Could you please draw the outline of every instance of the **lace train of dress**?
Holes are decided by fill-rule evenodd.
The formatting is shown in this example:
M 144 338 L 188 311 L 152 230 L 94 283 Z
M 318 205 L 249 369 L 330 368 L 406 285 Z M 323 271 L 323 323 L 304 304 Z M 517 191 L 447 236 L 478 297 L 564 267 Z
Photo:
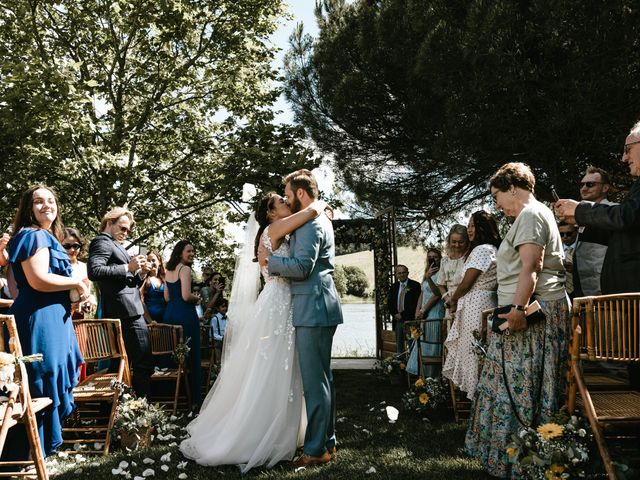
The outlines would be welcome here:
M 295 345 L 295 330 L 291 323 L 291 294 L 288 280 L 278 277 L 269 277 L 264 269 L 265 286 L 255 304 L 254 315 L 244 319 L 231 318 L 232 336 L 225 338 L 224 362 L 217 380 L 204 401 L 199 416 L 186 427 L 190 437 L 181 443 L 180 448 L 184 455 L 202 465 L 239 465 L 243 473 L 256 466 L 264 465 L 271 467 L 283 460 L 290 460 L 296 451 L 303 413 L 302 385 Z M 288 244 L 284 242 L 273 254 L 289 256 Z M 271 250 L 267 229 L 263 234 L 263 243 Z

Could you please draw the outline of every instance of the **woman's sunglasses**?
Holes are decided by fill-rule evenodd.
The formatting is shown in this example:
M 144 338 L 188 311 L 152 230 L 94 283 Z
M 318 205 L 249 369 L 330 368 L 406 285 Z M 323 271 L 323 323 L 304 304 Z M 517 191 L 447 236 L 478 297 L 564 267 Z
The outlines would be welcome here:
M 62 245 L 65 250 L 69 250 L 71 249 L 75 250 L 79 250 L 82 248 L 82 244 L 78 243 L 68 244 L 70 243 L 66 243 Z

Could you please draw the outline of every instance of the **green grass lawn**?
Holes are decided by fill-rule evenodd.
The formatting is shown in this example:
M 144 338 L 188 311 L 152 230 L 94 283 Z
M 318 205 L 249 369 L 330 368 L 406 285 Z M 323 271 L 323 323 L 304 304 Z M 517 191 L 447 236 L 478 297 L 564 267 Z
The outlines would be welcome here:
M 338 398 L 338 451 L 330 465 L 295 472 L 286 466 L 278 466 L 272 470 L 254 469 L 246 476 L 270 479 L 377 479 L 489 479 L 478 462 L 467 457 L 462 450 L 465 431 L 464 425 L 454 423 L 450 411 L 441 409 L 430 420 L 402 411 L 400 398 L 405 389 L 404 385 L 392 385 L 388 379 L 381 378 L 366 370 L 338 370 L 334 372 Z M 190 461 L 182 469 L 178 469 L 178 463 L 184 461 L 176 444 L 164 443 L 131 454 L 117 450 L 107 457 L 92 458 L 78 463 L 59 460 L 52 466 L 58 471 L 53 476 L 60 480 L 84 479 L 99 480 L 127 479 L 126 475 L 112 474 L 122 460 L 129 462 L 130 478 L 141 477 L 144 470 L 151 468 L 155 473 L 147 479 L 177 479 L 181 473 L 194 480 L 217 479 L 237 479 L 242 478 L 236 466 L 214 467 L 202 467 Z M 397 423 L 390 424 L 383 409 L 388 404 L 401 410 Z M 162 462 L 159 457 L 171 452 L 171 460 Z M 154 460 L 154 464 L 143 464 L 145 457 Z M 160 468 L 164 463 L 168 468 L 166 472 Z

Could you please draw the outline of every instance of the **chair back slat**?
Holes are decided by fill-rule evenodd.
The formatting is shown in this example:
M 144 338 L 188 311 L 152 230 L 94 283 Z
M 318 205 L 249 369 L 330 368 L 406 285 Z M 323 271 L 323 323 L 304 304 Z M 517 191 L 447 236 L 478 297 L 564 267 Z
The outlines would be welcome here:
M 591 297 L 574 298 L 573 313 L 573 324 L 579 323 L 585 335 L 581 335 L 580 342 L 580 351 L 585 354 L 589 360 L 635 362 L 640 361 L 640 293 L 629 293 Z
M 121 358 L 125 353 L 119 340 L 121 336 L 119 320 L 106 319 L 94 320 L 74 320 L 74 328 L 80 349 L 86 363 L 93 363 L 103 360 L 117 358 Z
M 156 323 L 148 325 L 149 336 L 153 355 L 167 355 L 174 352 L 178 344 L 183 343 L 183 330 L 182 326 Z

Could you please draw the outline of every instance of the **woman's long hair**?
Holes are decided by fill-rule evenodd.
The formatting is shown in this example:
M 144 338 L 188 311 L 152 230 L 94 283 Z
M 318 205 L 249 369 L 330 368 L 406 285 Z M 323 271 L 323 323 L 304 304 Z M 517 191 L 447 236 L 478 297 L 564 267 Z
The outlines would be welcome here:
M 170 258 L 166 265 L 166 270 L 172 271 L 176 268 L 181 261 L 182 254 L 185 248 L 189 245 L 194 245 L 188 240 L 180 240 L 174 247 L 171 254 Z
M 77 255 L 79 256 L 83 253 L 85 244 L 86 242 L 84 238 L 76 228 L 68 227 L 63 228 L 63 239 L 67 237 L 71 237 L 76 239 L 80 245 L 80 249 L 78 250 Z
M 158 251 L 156 250 L 150 250 L 147 254 L 147 256 L 151 254 L 155 255 L 157 257 L 158 261 L 158 272 L 157 276 L 162 279 L 164 279 L 165 275 L 165 270 L 164 263 L 162 257 Z M 180 252 L 180 256 L 181 254 L 183 252 Z
M 254 261 L 257 261 L 258 251 L 260 243 L 260 238 L 266 227 L 271 223 L 268 214 L 273 209 L 276 192 L 270 191 L 264 195 L 258 204 L 255 214 L 256 221 L 258 222 L 259 228 L 255 238 L 254 249 Z
M 61 243 L 64 238 L 63 225 L 60 216 L 60 203 L 55 190 L 43 184 L 40 184 L 29 187 L 23 194 L 14 219 L 13 231 L 16 235 L 20 229 L 26 227 L 31 227 L 35 225 L 42 228 L 35 218 L 33 211 L 33 195 L 36 190 L 41 189 L 45 189 L 51 192 L 56 202 L 57 212 L 56 216 L 49 230 L 52 235 Z
M 501 238 L 495 219 L 490 213 L 481 210 L 474 212 L 471 216 L 474 222 L 475 232 L 474 238 L 470 245 L 467 253 L 465 256 L 465 260 L 474 248 L 483 244 L 492 244 L 498 249 L 501 243 Z

